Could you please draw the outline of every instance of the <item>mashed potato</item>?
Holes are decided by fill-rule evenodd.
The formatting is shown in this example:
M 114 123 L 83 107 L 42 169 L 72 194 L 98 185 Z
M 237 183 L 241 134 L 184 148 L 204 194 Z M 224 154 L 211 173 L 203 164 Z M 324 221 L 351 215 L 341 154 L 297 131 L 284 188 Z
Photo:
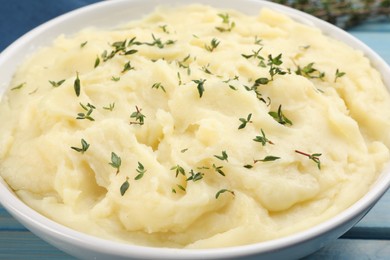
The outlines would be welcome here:
M 159 9 L 145 18 L 114 30 L 87 28 L 75 35 L 58 37 L 50 47 L 40 49 L 20 67 L 0 105 L 0 174 L 23 201 L 49 218 L 77 230 L 108 239 L 141 245 L 186 248 L 226 247 L 274 239 L 308 228 L 329 218 L 350 206 L 365 194 L 389 158 L 390 136 L 390 98 L 379 74 L 362 53 L 324 35 L 317 29 L 300 24 L 283 15 L 264 9 L 254 18 L 229 10 L 219 10 L 206 6 L 194 5 L 175 9 Z

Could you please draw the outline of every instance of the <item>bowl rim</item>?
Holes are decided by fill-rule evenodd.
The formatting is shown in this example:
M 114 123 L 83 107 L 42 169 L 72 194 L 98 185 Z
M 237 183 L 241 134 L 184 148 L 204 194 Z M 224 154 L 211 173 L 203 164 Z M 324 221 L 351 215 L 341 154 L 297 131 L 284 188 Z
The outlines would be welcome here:
M 32 230 L 39 229 L 44 240 L 46 235 L 50 238 L 56 237 L 60 240 L 79 247 L 90 248 L 97 252 L 120 256 L 140 257 L 166 259 L 191 258 L 227 258 L 245 256 L 270 252 L 295 245 L 314 238 L 346 223 L 374 205 L 390 186 L 390 165 L 387 165 L 381 175 L 373 185 L 376 190 L 370 189 L 368 193 L 350 207 L 333 217 L 312 227 L 285 237 L 253 244 L 223 248 L 199 249 L 166 248 L 141 246 L 112 241 L 83 233 L 64 226 L 42 215 L 26 205 L 17 197 L 0 176 L 0 203 L 10 214 L 21 222 L 28 228 Z M 262 8 L 267 7 L 283 13 L 303 23 L 317 27 L 326 35 L 341 40 L 356 49 L 360 49 L 376 69 L 381 72 L 383 80 L 389 91 L 390 85 L 390 77 L 384 73 L 390 74 L 390 68 L 380 56 L 359 40 L 337 27 L 310 15 L 294 9 L 274 3 L 261 0 L 245 0 L 245 2 L 255 4 Z M 130 5 L 144 0 L 117 0 L 115 1 L 103 1 L 80 8 L 57 17 L 35 28 L 19 38 L 0 53 L 0 68 L 4 67 L 10 57 L 14 56 L 18 50 L 39 36 L 44 32 L 75 17 L 82 15 L 86 12 L 92 12 L 96 9 L 101 9 L 111 5 L 121 6 L 125 4 Z M 0 85 L 0 99 L 6 89 Z M 213 5 L 210 1 L 200 0 L 198 2 Z M 182 4 L 195 1 L 186 0 L 179 3 Z M 169 2 L 180 2 L 173 0 Z M 233 0 L 227 2 L 238 2 Z M 144 1 L 152 2 L 157 0 Z

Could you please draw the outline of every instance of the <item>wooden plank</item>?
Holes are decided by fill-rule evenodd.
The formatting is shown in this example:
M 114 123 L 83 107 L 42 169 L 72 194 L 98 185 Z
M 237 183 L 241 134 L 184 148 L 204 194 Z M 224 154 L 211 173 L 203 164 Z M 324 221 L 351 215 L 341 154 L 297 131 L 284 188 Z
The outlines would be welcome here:
M 26 230 L 26 228 L 17 221 L 3 208 L 2 208 L 0 204 L 0 231 L 5 230 Z M 1 237 L 1 233 L 0 235 Z
M 64 253 L 50 245 L 45 242 L 28 231 L 0 231 L 0 259 L 14 260 L 21 259 L 27 259 L 52 260 L 50 259 L 62 260 L 75 259 L 70 256 Z
M 315 253 L 309 256 L 302 259 L 303 260 L 321 260 L 325 259 L 340 260 L 352 259 L 350 260 L 360 259 L 389 259 L 390 255 L 390 240 L 368 240 L 346 239 L 338 239 L 327 246 L 321 249 Z

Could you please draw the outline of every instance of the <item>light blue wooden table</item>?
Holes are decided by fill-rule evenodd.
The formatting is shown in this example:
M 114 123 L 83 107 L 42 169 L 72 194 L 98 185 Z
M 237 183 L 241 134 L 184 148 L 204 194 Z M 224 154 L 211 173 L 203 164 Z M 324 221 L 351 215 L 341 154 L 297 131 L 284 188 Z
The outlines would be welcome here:
M 353 228 L 340 238 L 314 254 L 305 258 L 310 260 L 317 259 L 377 259 L 390 259 L 390 190 L 385 195 L 369 213 Z M 73 259 L 72 257 L 58 250 L 35 236 L 10 216 L 0 205 L 0 260 L 27 259 L 54 259 L 58 260 L 65 259 Z M 390 64 L 390 22 L 385 23 L 367 23 L 361 26 L 356 27 L 350 31 L 353 35 L 360 39 L 376 51 Z

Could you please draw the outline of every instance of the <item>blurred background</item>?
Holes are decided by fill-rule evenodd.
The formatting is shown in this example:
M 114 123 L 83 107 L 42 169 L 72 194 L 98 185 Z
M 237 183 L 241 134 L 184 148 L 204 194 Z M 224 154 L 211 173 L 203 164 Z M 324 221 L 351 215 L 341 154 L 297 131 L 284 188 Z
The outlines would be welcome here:
M 59 15 L 79 7 L 98 2 L 103 0 L 5 0 L 0 0 L 0 51 L 26 32 L 32 29 L 42 23 Z M 270 0 L 272 1 L 304 11 L 324 20 L 332 23 L 344 29 L 350 29 L 367 22 L 375 23 L 390 22 L 390 0 Z

